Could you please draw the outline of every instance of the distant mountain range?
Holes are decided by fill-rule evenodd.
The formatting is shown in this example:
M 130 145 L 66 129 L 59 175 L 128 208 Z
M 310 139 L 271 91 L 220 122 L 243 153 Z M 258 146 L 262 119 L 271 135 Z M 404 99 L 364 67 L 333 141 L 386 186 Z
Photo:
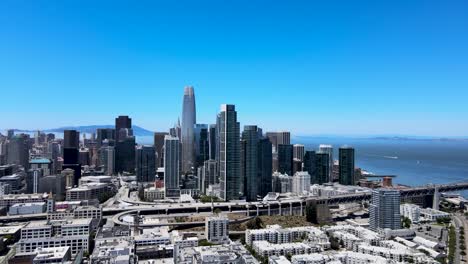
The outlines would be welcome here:
M 76 130 L 80 132 L 81 133 L 95 133 L 98 128 L 113 128 L 116 126 L 110 125 L 90 125 L 88 126 L 72 126 L 62 127 L 50 129 L 41 130 L 41 132 L 50 133 L 63 133 L 64 130 Z M 154 132 L 143 128 L 138 126 L 132 126 L 134 135 L 137 136 L 151 136 L 155 133 Z M 37 130 L 27 130 L 15 129 L 14 128 L 15 132 L 24 133 L 32 133 L 36 131 Z

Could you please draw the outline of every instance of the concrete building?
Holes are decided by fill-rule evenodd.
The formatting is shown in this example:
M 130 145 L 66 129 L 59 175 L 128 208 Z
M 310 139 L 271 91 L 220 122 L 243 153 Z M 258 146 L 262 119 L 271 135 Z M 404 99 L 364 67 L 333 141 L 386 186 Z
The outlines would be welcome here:
M 39 264 L 60 263 L 66 263 L 67 261 L 71 261 L 71 250 L 69 246 L 63 246 L 65 247 L 60 247 L 40 248 L 36 249 L 35 254 L 36 254 L 32 262 L 32 264 Z
M 403 204 L 401 205 L 400 206 L 400 212 L 401 216 L 406 217 L 410 219 L 412 223 L 418 223 L 420 219 L 420 213 L 421 209 L 418 205 L 412 204 Z
M 306 172 L 296 172 L 292 178 L 292 192 L 298 194 L 304 194 L 310 192 L 310 181 L 311 183 L 310 175 Z
M 52 164 L 52 160 L 47 158 L 34 158 L 29 161 L 29 166 L 31 170 L 38 170 L 38 169 L 42 170 L 42 174 L 43 176 L 47 176 L 51 174 L 53 170 Z
M 37 203 L 27 203 L 15 204 L 10 207 L 8 213 L 10 215 L 20 215 L 33 214 L 37 214 L 44 213 L 46 209 L 46 203 L 44 202 L 39 202 Z
M 205 220 L 205 235 L 208 242 L 215 243 L 228 243 L 229 241 L 229 219 L 225 216 L 216 216 L 212 217 L 206 217 Z
M 305 153 L 305 149 L 304 145 L 300 144 L 295 144 L 293 145 L 294 153 L 293 158 L 302 162 L 304 158 Z

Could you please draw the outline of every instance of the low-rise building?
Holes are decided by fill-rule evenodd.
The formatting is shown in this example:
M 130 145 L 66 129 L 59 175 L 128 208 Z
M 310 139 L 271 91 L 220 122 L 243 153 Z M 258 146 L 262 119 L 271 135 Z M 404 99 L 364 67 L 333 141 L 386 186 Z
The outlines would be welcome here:
M 439 210 L 437 210 L 430 208 L 426 208 L 420 210 L 421 217 L 425 219 L 423 220 L 430 221 L 437 221 L 437 219 L 448 218 L 450 217 L 450 214 Z
M 144 197 L 145 201 L 149 201 L 164 200 L 165 196 L 165 193 L 164 188 L 160 188 L 150 187 L 151 188 L 144 189 L 143 194 L 144 192 Z
M 263 257 L 278 256 L 296 255 L 303 254 L 308 254 L 313 253 L 319 251 L 304 243 L 300 242 L 287 243 L 277 244 L 273 244 L 267 241 L 254 241 L 252 247 L 255 251 L 259 255 Z
M 66 247 L 57 247 L 43 248 L 39 248 L 35 251 L 36 255 L 33 260 L 31 264 L 38 264 L 59 263 L 64 263 L 71 260 L 71 250 L 69 246 L 64 246 Z
M 27 203 L 15 204 L 10 207 L 8 213 L 10 215 L 16 215 L 33 214 L 37 214 L 44 213 L 46 209 L 46 203 L 44 202 L 37 202 L 35 203 Z
M 421 208 L 417 205 L 413 204 L 403 204 L 401 205 L 400 206 L 400 212 L 401 216 L 406 217 L 410 219 L 412 223 L 418 223 L 420 219 L 420 212 Z

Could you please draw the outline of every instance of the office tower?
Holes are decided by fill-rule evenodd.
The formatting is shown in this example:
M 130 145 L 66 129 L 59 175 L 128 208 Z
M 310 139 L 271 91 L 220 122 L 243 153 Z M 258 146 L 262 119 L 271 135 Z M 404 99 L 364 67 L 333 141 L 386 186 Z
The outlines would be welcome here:
M 329 161 L 328 178 L 329 182 L 333 182 L 333 178 L 332 175 L 334 162 L 333 153 L 333 147 L 334 146 L 330 145 L 321 144 L 319 147 L 319 151 L 323 153 L 327 153 L 329 156 Z
M 241 178 L 240 139 L 240 125 L 237 121 L 237 113 L 235 109 L 235 105 L 231 105 L 223 104 L 221 107 L 221 111 L 219 115 L 219 124 L 220 150 L 219 157 L 220 189 L 221 199 L 226 201 L 239 199 L 242 195 L 241 185 L 242 186 Z
M 14 134 L 15 134 L 13 129 L 8 129 L 7 132 L 7 139 L 9 139 L 9 140 L 13 138 Z
M 278 150 L 278 136 L 277 132 L 268 132 L 267 131 L 266 136 L 270 141 L 272 143 L 273 151 L 274 152 L 276 153 Z
M 74 185 L 78 185 L 79 180 L 81 177 L 81 166 L 79 163 L 79 132 L 75 130 L 64 130 L 64 138 L 63 145 L 64 143 L 63 154 L 63 162 L 62 169 L 74 169 Z
M 280 173 L 287 174 L 291 176 L 293 173 L 293 146 L 291 145 L 287 145 L 279 144 L 278 147 L 278 170 Z
M 304 145 L 298 144 L 294 144 L 293 146 L 294 150 L 294 154 L 293 158 L 302 162 L 304 157 L 305 152 L 305 148 Z
M 200 183 L 199 186 L 200 186 L 200 190 L 202 193 L 206 194 L 206 189 L 207 191 L 209 185 L 213 185 L 218 183 L 218 179 L 217 162 L 214 160 L 208 160 L 204 162 L 203 166 L 199 167 L 199 171 L 198 175 Z
M 284 131 L 280 132 L 277 132 L 277 142 L 278 146 L 281 145 L 290 145 L 290 132 Z
M 316 174 L 316 178 L 315 182 L 312 182 L 312 184 L 321 184 L 328 183 L 329 181 L 329 168 L 330 170 L 329 163 L 329 159 L 330 155 L 328 153 L 324 153 L 319 151 L 319 152 L 315 154 L 315 158 L 316 162 L 315 164 Z
M 14 164 L 22 166 L 27 170 L 29 167 L 29 151 L 30 147 L 29 142 L 29 135 L 23 134 L 18 134 L 11 137 L 8 144 L 7 153 L 7 164 Z
M 55 134 L 51 133 L 47 133 L 49 134 L 46 134 L 46 142 L 50 142 L 55 140 Z
M 138 146 L 136 150 L 136 174 L 138 183 L 145 182 L 155 182 L 156 166 L 156 154 L 154 146 Z
M 196 124 L 194 128 L 194 135 L 195 149 L 196 163 L 196 167 L 202 166 L 204 162 L 205 161 L 209 159 L 209 144 L 208 125 L 204 124 Z
M 154 145 L 156 153 L 156 166 L 157 168 L 162 167 L 164 166 L 163 161 L 164 163 L 164 157 L 163 153 L 164 141 L 165 136 L 169 134 L 166 132 L 155 132 L 154 135 Z
M 115 169 L 116 173 L 129 172 L 134 172 L 135 166 L 135 137 L 131 136 L 124 139 L 119 139 L 116 145 L 115 150 Z
M 282 174 L 278 172 L 274 172 L 272 176 L 272 184 L 273 190 L 274 192 L 283 193 L 291 192 L 292 190 L 292 177 L 286 174 Z
M 74 185 L 75 180 L 74 179 L 74 170 L 72 169 L 65 169 L 61 171 L 61 174 L 64 178 L 66 188 L 72 188 Z
M 131 129 L 132 127 L 132 119 L 127 116 L 118 116 L 115 120 L 115 133 L 116 141 L 120 140 L 119 135 L 121 129 Z
M 88 166 L 91 165 L 91 161 L 90 150 L 86 148 L 81 148 L 79 151 L 78 161 L 79 161 L 78 163 L 83 166 L 88 165 Z
M 196 115 L 195 96 L 193 87 L 185 87 L 184 92 L 183 100 L 182 119 L 182 133 L 181 137 L 182 149 L 182 172 L 190 172 L 195 165 L 194 134 L 194 127 L 196 123 Z
M 39 186 L 41 177 L 43 176 L 42 169 L 31 169 L 27 171 L 26 186 L 26 192 L 29 193 L 39 193 Z
M 39 193 L 53 193 L 56 201 L 61 201 L 65 200 L 66 184 L 66 179 L 64 175 L 62 174 L 58 174 L 56 175 L 52 175 L 41 177 L 39 181 Z
M 114 147 L 110 146 L 102 146 L 98 151 L 99 167 L 100 165 L 103 169 L 105 174 L 108 175 L 114 175 L 115 169 L 115 151 Z
M 79 135 L 80 133 L 76 130 L 64 130 L 64 140 L 63 142 L 64 148 L 71 148 L 78 149 L 79 147 Z
M 136 146 L 135 139 L 133 135 L 132 124 L 132 120 L 127 116 L 120 116 L 115 119 L 115 131 L 116 135 L 115 154 L 115 173 L 130 172 L 134 172 L 135 168 L 135 144 Z
M 299 172 L 303 171 L 302 163 L 301 161 L 297 159 L 293 159 L 293 174 L 297 173 L 295 172 Z
M 108 140 L 108 144 L 112 146 L 115 144 L 116 134 L 116 130 L 111 128 L 100 128 L 98 129 L 97 130 L 97 139 L 96 137 L 97 147 L 99 148 L 101 147 L 104 140 Z
M 180 197 L 180 170 L 179 172 L 180 149 L 181 147 L 179 138 L 166 135 L 164 141 L 164 163 L 165 173 L 164 177 L 165 195 L 167 197 Z
M 303 171 L 307 171 L 311 178 L 311 184 L 314 184 L 318 182 L 317 176 L 316 165 L 316 155 L 315 151 L 306 151 L 304 155 L 303 164 Z
M 169 135 L 171 135 L 173 137 L 178 137 L 180 140 L 181 136 L 181 131 L 182 127 L 181 129 L 180 119 L 179 118 L 176 124 L 175 123 L 173 128 L 170 128 Z
M 217 137 L 217 128 L 216 124 L 211 124 L 209 127 L 209 159 L 214 160 L 216 160 L 216 151 L 217 147 L 216 147 L 218 135 Z
M 259 141 L 258 132 L 257 126 L 253 125 L 249 126 L 244 126 L 244 129 L 242 133 L 241 152 L 242 176 L 244 183 L 244 193 L 247 201 L 256 201 L 258 193 L 258 155 L 258 145 Z
M 388 228 L 393 230 L 401 228 L 400 209 L 400 194 L 399 190 L 387 189 L 372 190 L 372 198 L 371 203 L 369 207 L 369 211 L 370 219 L 369 218 L 370 229 L 376 231 L 380 229 Z
M 292 192 L 298 194 L 302 194 L 306 193 L 310 191 L 310 181 L 311 183 L 310 175 L 306 172 L 296 172 L 292 178 Z
M 47 144 L 47 154 L 48 158 L 52 160 L 52 167 L 51 174 L 55 174 L 56 173 L 61 169 L 59 165 L 58 164 L 58 159 L 60 155 L 61 149 L 61 147 L 59 143 L 55 141 L 49 141 Z
M 356 184 L 355 173 L 355 161 L 354 148 L 348 146 L 344 146 L 339 148 L 339 183 L 343 185 L 354 185 Z
M 257 155 L 258 159 L 257 164 L 258 168 L 257 172 L 258 174 L 257 178 L 258 182 L 257 184 L 258 190 L 258 195 L 262 197 L 266 196 L 270 192 L 272 192 L 272 144 L 268 138 L 260 138 L 258 144 L 258 151 Z

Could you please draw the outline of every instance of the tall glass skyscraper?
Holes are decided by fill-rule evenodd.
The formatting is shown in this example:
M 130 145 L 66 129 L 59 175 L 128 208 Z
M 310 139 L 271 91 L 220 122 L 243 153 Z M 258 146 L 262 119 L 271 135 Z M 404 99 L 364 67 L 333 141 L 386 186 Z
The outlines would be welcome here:
M 344 146 L 339 148 L 339 183 L 343 185 L 354 185 L 356 184 L 355 173 L 355 161 L 354 148 L 348 146 Z
M 219 137 L 220 141 L 219 146 L 219 157 L 220 189 L 221 196 L 220 198 L 226 201 L 238 199 L 242 196 L 242 192 L 241 188 L 242 184 L 241 180 L 240 147 L 240 125 L 237 121 L 237 113 L 234 105 L 227 105 L 225 104 L 221 106 L 221 111 L 218 117 L 219 127 Z
M 319 151 L 323 153 L 327 153 L 329 156 L 329 161 L 328 178 L 329 182 L 333 182 L 333 166 L 334 162 L 333 151 L 333 147 L 334 146 L 330 145 L 321 144 L 319 147 Z
M 388 228 L 393 230 L 401 228 L 400 209 L 400 194 L 399 190 L 387 189 L 372 190 L 372 198 L 371 203 L 369 208 L 370 220 L 369 218 L 370 229 L 376 231 L 380 229 Z
M 257 130 L 257 126 L 252 125 L 250 126 L 244 126 L 244 130 L 242 133 L 242 158 L 242 172 L 244 183 L 244 191 L 247 201 L 257 201 L 258 188 L 257 183 L 258 171 L 257 173 L 258 167 L 257 163 L 258 161 L 258 145 L 259 139 Z
M 182 142 L 182 172 L 190 172 L 195 165 L 195 156 L 194 127 L 196 123 L 196 110 L 194 88 L 190 86 L 191 87 L 185 87 L 184 92 L 183 100 L 182 119 L 181 144 Z
M 143 182 L 154 182 L 155 178 L 156 170 L 156 152 L 154 146 L 138 146 L 136 150 L 136 174 L 138 183 Z
M 166 197 L 176 197 L 180 196 L 180 180 L 179 163 L 180 147 L 180 143 L 179 138 L 166 135 L 164 141 L 164 170 L 165 168 L 164 181 L 165 193 Z

